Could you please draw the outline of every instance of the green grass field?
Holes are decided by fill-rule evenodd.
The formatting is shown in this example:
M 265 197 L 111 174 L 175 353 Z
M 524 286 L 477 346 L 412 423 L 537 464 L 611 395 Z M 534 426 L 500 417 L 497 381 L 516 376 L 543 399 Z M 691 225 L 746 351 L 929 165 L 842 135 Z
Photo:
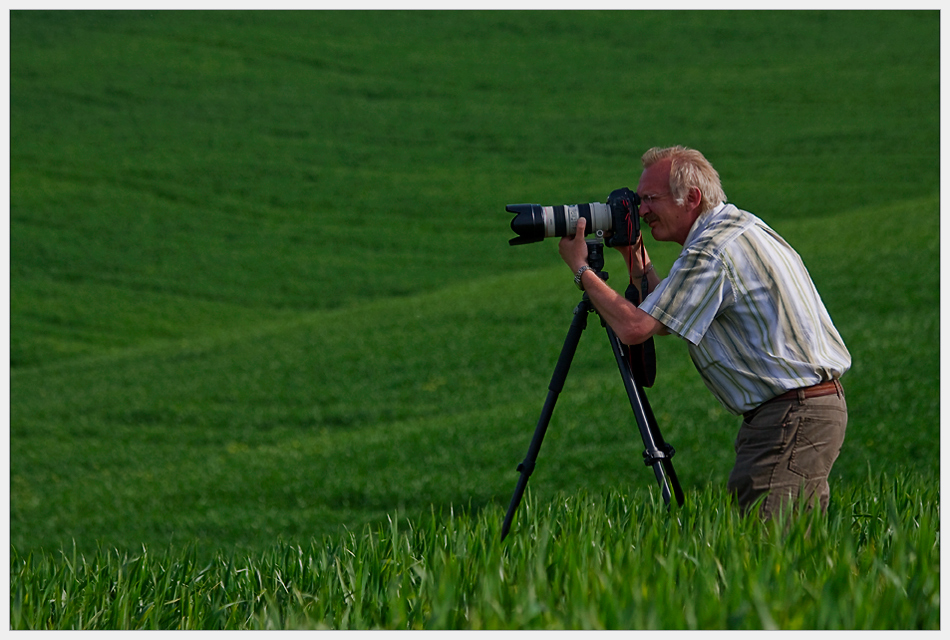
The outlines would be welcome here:
M 939 139 L 939 14 L 935 12 L 10 12 L 10 526 L 12 627 L 658 628 L 939 628 Z M 582 340 L 528 490 L 534 509 L 503 544 L 495 540 L 578 297 L 553 241 L 510 248 L 506 203 L 602 201 L 613 188 L 637 185 L 640 154 L 649 146 L 679 143 L 700 148 L 718 168 L 729 200 L 763 218 L 798 248 L 854 358 L 845 380 L 850 415 L 847 441 L 832 474 L 832 508 L 812 539 L 793 527 L 789 574 L 765 567 L 776 532 L 741 522 L 721 509 L 738 420 L 717 406 L 676 338 L 658 339 L 658 381 L 648 393 L 692 503 L 679 528 L 661 508 L 606 338 L 594 322 Z M 703 612 L 684 610 L 685 587 L 651 609 L 635 592 L 598 601 L 585 577 L 565 582 L 565 594 L 591 594 L 573 606 L 524 590 L 575 550 L 574 537 L 618 550 L 648 531 L 663 553 L 582 556 L 600 584 L 613 585 L 657 556 L 715 582 L 717 560 L 737 590 L 705 593 Z M 352 595 L 341 594 L 343 552 L 296 576 L 297 601 L 273 579 L 314 563 L 324 547 L 360 554 L 392 537 L 389 522 L 419 532 L 408 556 L 376 554 L 389 582 L 369 589 L 358 613 Z M 235 593 L 202 591 L 189 615 L 167 590 L 152 588 L 155 610 L 120 605 L 119 575 L 136 557 L 143 585 L 175 565 L 184 585 L 237 567 Z M 90 584 L 87 605 L 50 609 L 49 585 Z M 611 538 L 602 512 L 619 501 L 638 514 Z M 822 588 L 860 608 L 851 615 L 820 612 Z M 662 274 L 679 247 L 653 243 L 649 248 Z M 238 584 L 254 566 L 266 576 L 254 594 Z M 607 256 L 614 286 L 622 288 L 619 254 Z M 567 556 L 534 546 L 555 538 Z M 709 536 L 714 552 L 697 554 L 694 546 Z M 585 517 L 557 516 L 565 501 Z M 841 566 L 841 572 L 815 572 L 821 561 Z M 714 512 L 731 524 L 709 529 Z M 778 613 L 802 605 L 804 618 Z M 274 605 L 223 607 L 238 600 Z M 500 558 L 514 564 L 497 579 Z M 456 563 L 477 550 L 479 563 Z M 914 595 L 915 608 L 894 604 Z
M 11 621 L 14 628 L 263 629 L 877 629 L 939 628 L 938 489 L 911 482 L 879 479 L 838 494 L 847 508 L 830 507 L 828 517 L 809 516 L 763 524 L 754 519 L 741 519 L 721 491 L 691 492 L 685 507 L 670 516 L 660 501 L 646 501 L 612 490 L 578 493 L 542 504 L 526 499 L 519 533 L 499 545 L 500 522 L 495 512 L 440 510 L 410 521 L 391 519 L 374 530 L 293 542 L 280 541 L 249 556 L 223 553 L 202 561 L 194 547 L 120 550 L 101 548 L 88 557 L 69 547 L 56 554 L 15 556 L 11 595 Z

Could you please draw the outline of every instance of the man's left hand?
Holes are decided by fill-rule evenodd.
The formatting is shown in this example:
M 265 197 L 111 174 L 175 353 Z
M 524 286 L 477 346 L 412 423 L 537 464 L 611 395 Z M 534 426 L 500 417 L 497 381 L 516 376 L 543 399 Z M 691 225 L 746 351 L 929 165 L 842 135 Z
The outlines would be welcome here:
M 579 268 L 587 263 L 588 259 L 588 249 L 585 237 L 586 219 L 580 217 L 577 222 L 576 234 L 572 237 L 563 237 L 559 242 L 558 249 L 562 258 L 575 274 Z

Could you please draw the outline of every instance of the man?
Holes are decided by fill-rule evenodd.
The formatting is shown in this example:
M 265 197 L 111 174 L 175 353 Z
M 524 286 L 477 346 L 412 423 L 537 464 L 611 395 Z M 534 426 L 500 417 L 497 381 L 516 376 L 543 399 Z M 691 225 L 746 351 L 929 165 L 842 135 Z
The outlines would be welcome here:
M 599 313 L 625 344 L 640 344 L 652 336 L 675 334 L 686 340 L 691 357 L 708 388 L 729 412 L 744 416 L 735 444 L 736 460 L 727 485 L 745 512 L 762 499 L 760 515 L 768 519 L 783 506 L 796 503 L 801 491 L 809 502 L 815 500 L 826 510 L 829 498 L 828 475 L 844 440 L 848 411 L 839 378 L 850 368 L 850 356 L 798 254 L 760 219 L 727 203 L 716 171 L 700 152 L 679 146 L 651 149 L 641 158 L 644 168 L 637 191 L 641 199 L 640 215 L 656 240 L 676 242 L 684 247 L 665 280 L 660 281 L 642 243 L 622 249 L 632 278 L 637 282 L 646 274 L 651 292 L 637 308 L 589 270 L 584 236 L 586 221 L 580 219 L 575 237 L 561 239 L 558 250 Z

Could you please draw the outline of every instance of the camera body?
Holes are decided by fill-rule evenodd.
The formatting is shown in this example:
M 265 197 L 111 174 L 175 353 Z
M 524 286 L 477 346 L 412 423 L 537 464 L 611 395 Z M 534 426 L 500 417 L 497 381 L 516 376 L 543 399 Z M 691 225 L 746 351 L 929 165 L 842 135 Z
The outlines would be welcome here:
M 636 242 L 640 234 L 639 204 L 641 200 L 636 193 L 625 187 L 613 191 L 608 197 L 606 204 L 597 202 L 571 205 L 544 206 L 536 204 L 515 204 L 506 206 L 506 211 L 516 214 L 511 223 L 511 228 L 518 236 L 509 241 L 510 246 L 538 242 L 547 237 L 560 237 L 575 235 L 578 220 L 583 217 L 587 222 L 585 234 L 593 233 L 609 247 L 631 246 Z

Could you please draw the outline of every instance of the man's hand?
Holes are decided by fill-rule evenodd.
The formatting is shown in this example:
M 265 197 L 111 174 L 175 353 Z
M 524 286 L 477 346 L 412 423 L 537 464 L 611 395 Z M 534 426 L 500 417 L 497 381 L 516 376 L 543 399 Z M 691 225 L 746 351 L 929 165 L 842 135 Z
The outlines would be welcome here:
M 629 345 L 640 344 L 653 335 L 669 333 L 666 327 L 649 315 L 642 311 L 611 288 L 601 279 L 588 276 L 585 290 L 600 315 L 616 333 L 621 342 Z M 575 237 L 562 237 L 558 246 L 561 257 L 574 273 L 588 261 L 588 250 L 585 238 L 586 220 L 582 218 L 578 220 Z M 651 289 L 658 283 L 656 275 L 651 271 L 650 275 Z M 636 261 L 638 252 L 631 251 L 624 256 Z
M 649 257 L 643 245 L 644 240 L 641 232 L 634 244 L 615 247 L 623 256 L 630 272 L 634 274 L 642 274 L 645 269 L 649 264 Z
M 588 259 L 588 249 L 585 237 L 586 219 L 578 218 L 576 232 L 573 238 L 564 236 L 559 242 L 558 250 L 562 258 L 571 269 L 572 273 L 576 273 L 579 268 L 587 263 Z

